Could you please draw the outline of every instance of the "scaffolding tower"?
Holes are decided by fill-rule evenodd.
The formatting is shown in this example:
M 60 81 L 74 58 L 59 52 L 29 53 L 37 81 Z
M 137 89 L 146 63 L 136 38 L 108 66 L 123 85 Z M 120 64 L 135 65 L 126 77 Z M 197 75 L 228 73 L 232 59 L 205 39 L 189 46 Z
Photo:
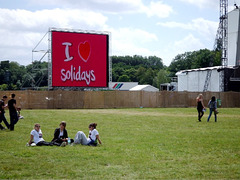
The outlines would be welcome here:
M 228 65 L 228 56 L 227 52 L 228 46 L 228 0 L 220 0 L 220 20 L 218 29 L 217 34 L 215 40 L 214 47 L 214 51 L 218 45 L 219 46 L 220 46 L 222 54 L 221 59 L 222 67 L 222 71 L 220 71 L 220 91 L 226 91 L 226 89 L 224 89 L 225 83 L 225 82 L 227 83 L 228 82 L 224 80 L 225 75 L 224 72 L 225 67 Z M 208 70 L 207 75 L 206 77 L 203 91 L 206 92 L 208 89 L 209 84 L 211 77 L 211 70 Z M 211 60 L 209 64 L 210 67 L 214 65 L 213 64 L 214 58 L 211 58 Z

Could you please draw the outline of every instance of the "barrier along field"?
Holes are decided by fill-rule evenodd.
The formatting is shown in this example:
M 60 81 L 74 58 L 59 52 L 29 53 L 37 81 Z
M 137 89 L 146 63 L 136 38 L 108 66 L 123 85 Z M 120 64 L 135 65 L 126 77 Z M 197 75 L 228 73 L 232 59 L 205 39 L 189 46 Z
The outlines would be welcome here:
M 196 106 L 196 98 L 200 92 L 170 92 L 166 91 L 156 92 L 134 91 L 66 91 L 62 90 L 50 91 L 37 91 L 27 90 L 25 91 L 0 91 L 0 96 L 7 95 L 9 100 L 11 92 L 16 94 L 17 106 L 26 109 L 79 109 L 108 108 L 137 108 L 141 107 L 148 108 L 161 108 L 192 107 Z M 204 104 L 206 107 L 210 98 L 214 95 L 216 98 L 221 100 L 221 107 L 226 108 L 231 108 L 240 107 L 240 92 L 203 92 L 204 100 Z

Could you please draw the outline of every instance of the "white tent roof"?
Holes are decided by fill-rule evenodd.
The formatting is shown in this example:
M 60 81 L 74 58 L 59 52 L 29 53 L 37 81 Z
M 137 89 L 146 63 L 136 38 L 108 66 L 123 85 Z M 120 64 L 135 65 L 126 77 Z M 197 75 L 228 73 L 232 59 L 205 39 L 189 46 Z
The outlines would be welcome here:
M 130 91 L 151 91 L 155 92 L 159 91 L 159 89 L 154 87 L 150 85 L 138 85 L 130 89 Z
M 219 69 L 224 69 L 225 68 L 229 69 L 233 69 L 236 67 L 234 66 L 229 66 L 225 67 L 221 66 L 214 66 L 212 67 L 201 68 L 195 69 L 182 70 L 177 72 L 176 75 L 180 75 L 184 73 L 196 71 L 201 71 L 212 70 L 216 69 L 214 70 Z

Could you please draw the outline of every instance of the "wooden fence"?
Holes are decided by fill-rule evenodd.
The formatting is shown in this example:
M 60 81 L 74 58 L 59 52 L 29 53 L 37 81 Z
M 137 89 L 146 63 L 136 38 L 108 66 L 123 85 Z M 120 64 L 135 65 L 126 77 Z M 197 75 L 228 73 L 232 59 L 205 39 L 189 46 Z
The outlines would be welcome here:
M 183 107 L 192 107 L 196 106 L 196 98 L 199 93 L 197 92 L 173 92 L 163 91 L 159 92 L 131 91 L 65 91 L 61 90 L 51 91 L 36 91 L 29 90 L 25 91 L 0 91 L 0 96 L 7 95 L 9 98 L 11 93 L 16 93 L 17 106 L 18 106 L 24 109 L 75 109 L 110 108 L 129 108 L 146 107 L 152 108 Z M 216 98 L 221 99 L 222 107 L 240 107 L 240 92 L 203 92 L 205 107 L 213 94 Z

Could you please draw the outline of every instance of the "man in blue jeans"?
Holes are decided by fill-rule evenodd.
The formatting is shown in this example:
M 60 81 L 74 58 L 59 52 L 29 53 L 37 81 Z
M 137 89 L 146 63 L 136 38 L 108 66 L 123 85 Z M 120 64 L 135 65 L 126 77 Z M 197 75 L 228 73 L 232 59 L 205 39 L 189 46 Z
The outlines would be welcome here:
M 5 94 L 2 99 L 1 101 L 0 99 L 0 123 L 1 123 L 3 121 L 8 129 L 10 128 L 8 127 L 10 127 L 8 122 L 7 121 L 5 117 L 5 109 L 4 111 L 5 106 L 5 102 L 7 98 L 7 97 Z M 3 130 L 5 129 L 1 124 L 0 125 L 0 129 Z
M 16 106 L 15 94 L 11 94 L 11 98 L 13 98 L 9 100 L 8 103 L 9 112 L 10 118 L 10 130 L 12 131 L 14 130 L 14 126 L 18 121 L 17 107 Z

